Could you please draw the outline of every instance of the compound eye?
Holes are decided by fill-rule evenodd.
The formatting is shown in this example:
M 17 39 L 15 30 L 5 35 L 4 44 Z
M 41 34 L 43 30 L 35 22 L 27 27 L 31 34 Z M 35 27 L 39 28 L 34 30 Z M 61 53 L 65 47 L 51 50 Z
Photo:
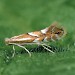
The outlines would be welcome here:
M 57 32 L 54 34 L 60 34 L 62 32 Z

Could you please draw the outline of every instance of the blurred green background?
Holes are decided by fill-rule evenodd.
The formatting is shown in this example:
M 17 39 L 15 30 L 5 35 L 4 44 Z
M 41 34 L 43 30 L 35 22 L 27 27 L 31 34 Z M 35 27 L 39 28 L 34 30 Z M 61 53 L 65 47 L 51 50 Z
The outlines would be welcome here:
M 39 75 L 37 74 L 44 75 L 75 75 L 75 0 L 0 0 L 0 75 Z M 6 46 L 4 42 L 4 40 L 6 37 L 10 37 L 16 35 L 17 35 L 28 32 L 42 29 L 48 26 L 52 23 L 54 23 L 52 22 L 56 21 L 60 23 L 67 31 L 67 35 L 61 40 L 57 42 L 50 44 L 57 48 L 59 51 L 61 47 L 61 51 L 57 52 L 54 54 L 47 52 L 32 52 L 32 57 L 29 57 L 27 53 L 22 53 L 21 55 L 20 51 L 23 49 L 16 47 L 16 54 L 14 58 L 11 58 L 12 50 L 12 46 Z M 29 46 L 30 49 L 33 46 Z M 33 49 L 34 51 L 34 48 Z M 62 51 L 63 50 L 65 51 Z

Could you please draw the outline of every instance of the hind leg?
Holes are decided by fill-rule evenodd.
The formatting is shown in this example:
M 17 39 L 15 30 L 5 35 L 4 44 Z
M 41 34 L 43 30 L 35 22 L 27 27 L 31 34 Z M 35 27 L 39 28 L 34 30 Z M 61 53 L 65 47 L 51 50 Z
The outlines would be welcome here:
M 13 44 L 24 49 L 29 55 L 31 58 L 31 54 L 27 48 L 23 46 L 18 44 Z M 13 48 L 15 51 L 14 47 Z M 13 53 L 13 55 L 14 55 L 14 54 Z

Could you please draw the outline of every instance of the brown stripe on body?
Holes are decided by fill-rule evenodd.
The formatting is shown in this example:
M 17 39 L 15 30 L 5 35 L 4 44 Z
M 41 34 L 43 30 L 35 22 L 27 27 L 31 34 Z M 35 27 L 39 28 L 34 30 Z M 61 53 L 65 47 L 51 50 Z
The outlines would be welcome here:
M 6 43 L 10 44 L 13 43 L 29 43 L 34 41 L 37 37 L 30 36 L 29 34 L 21 34 L 23 35 L 15 36 L 6 40 Z M 25 39 L 27 38 L 31 38 L 30 39 L 24 40 Z M 23 40 L 21 40 L 22 38 Z

